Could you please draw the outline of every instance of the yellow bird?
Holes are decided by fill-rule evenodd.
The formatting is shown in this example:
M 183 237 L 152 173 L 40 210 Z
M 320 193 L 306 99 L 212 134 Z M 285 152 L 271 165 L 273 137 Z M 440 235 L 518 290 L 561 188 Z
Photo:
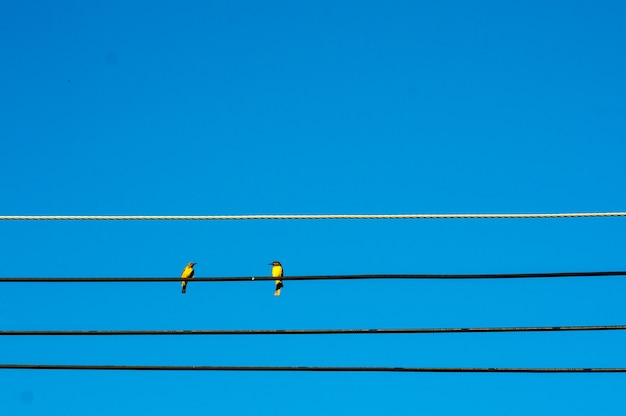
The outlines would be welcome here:
M 192 279 L 194 275 L 194 271 L 193 267 L 198 263 L 191 262 L 187 264 L 187 265 L 183 270 L 181 276 L 181 278 L 186 279 Z M 182 288 L 182 294 L 186 293 L 186 288 L 187 284 L 186 280 L 181 282 Z
M 272 277 L 283 277 L 283 268 L 280 262 L 278 261 L 274 261 L 268 265 L 272 265 Z M 275 281 L 276 287 L 275 289 L 274 296 L 280 296 L 281 288 L 283 288 L 283 281 L 280 279 L 276 280 Z

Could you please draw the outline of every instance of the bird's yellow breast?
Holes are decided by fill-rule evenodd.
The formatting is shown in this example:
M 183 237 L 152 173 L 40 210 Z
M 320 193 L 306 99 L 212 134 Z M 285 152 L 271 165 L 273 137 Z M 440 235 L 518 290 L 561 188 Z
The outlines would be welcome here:
M 187 266 L 183 271 L 181 277 L 184 278 L 193 278 L 194 274 L 194 269 L 191 267 Z
M 283 270 L 282 266 L 278 265 L 272 267 L 272 277 L 283 277 Z

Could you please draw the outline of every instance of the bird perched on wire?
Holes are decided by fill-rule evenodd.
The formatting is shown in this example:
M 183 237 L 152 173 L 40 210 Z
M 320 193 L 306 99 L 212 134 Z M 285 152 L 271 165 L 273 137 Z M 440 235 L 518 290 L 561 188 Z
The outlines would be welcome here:
M 187 264 L 187 265 L 183 270 L 181 276 L 181 278 L 186 279 L 192 279 L 194 275 L 194 271 L 193 267 L 198 263 L 191 262 Z M 186 289 L 187 283 L 186 281 L 181 281 L 182 289 L 181 293 L 186 293 Z
M 272 265 L 272 277 L 283 277 L 283 268 L 280 262 L 278 261 L 274 261 L 268 265 Z M 275 289 L 274 296 L 280 296 L 281 290 L 283 287 L 283 283 L 282 279 L 279 279 L 275 280 L 276 287 Z

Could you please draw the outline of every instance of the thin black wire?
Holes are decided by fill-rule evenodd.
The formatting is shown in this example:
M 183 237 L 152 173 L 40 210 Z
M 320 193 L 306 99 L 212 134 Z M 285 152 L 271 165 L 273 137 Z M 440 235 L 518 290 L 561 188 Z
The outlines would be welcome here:
M 130 370 L 141 371 L 240 371 L 305 372 L 399 372 L 422 373 L 622 373 L 626 372 L 626 368 L 513 368 L 463 367 L 440 368 L 424 367 L 338 367 L 274 366 L 170 366 L 148 365 L 139 366 L 133 365 L 68 365 L 46 364 L 0 364 L 0 369 L 55 370 L 119 370 L 126 371 Z
M 403 328 L 381 329 L 277 329 L 241 330 L 31 330 L 0 331 L 0 336 L 108 336 L 167 335 L 323 335 L 330 334 L 334 335 L 355 334 L 417 334 L 450 333 L 527 332 L 581 331 L 626 330 L 626 325 L 600 325 L 596 326 L 556 326 L 534 327 L 488 327 L 466 328 Z
M 620 276 L 626 276 L 626 271 L 594 271 L 590 272 L 567 272 L 545 273 L 521 273 L 499 274 L 383 274 L 361 275 L 325 275 L 303 276 L 287 276 L 280 278 L 285 281 L 312 280 L 350 280 L 373 279 L 502 279 L 525 278 L 558 278 L 581 277 Z M 75 277 L 1 277 L 0 282 L 29 283 L 39 283 L 44 282 L 49 283 L 70 282 L 74 283 L 83 282 L 180 282 L 186 279 L 167 277 Z M 251 276 L 249 277 L 203 277 L 193 278 L 193 282 L 232 282 L 255 281 L 268 281 L 273 280 L 277 278 L 264 276 L 260 277 Z

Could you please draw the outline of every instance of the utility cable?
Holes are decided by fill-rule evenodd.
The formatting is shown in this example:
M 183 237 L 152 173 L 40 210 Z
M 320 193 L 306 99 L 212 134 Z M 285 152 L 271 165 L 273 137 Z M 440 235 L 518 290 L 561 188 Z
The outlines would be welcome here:
M 511 332 L 546 332 L 569 331 L 591 331 L 626 330 L 626 325 L 597 325 L 595 326 L 552 326 L 530 327 L 486 327 L 464 328 L 418 328 L 364 329 L 264 329 L 232 330 L 6 330 L 0 331 L 0 336 L 122 336 L 165 335 L 335 335 L 356 334 L 360 335 L 369 334 L 422 334 L 445 333 L 488 333 Z
M 593 217 L 626 217 L 626 212 L 596 212 L 594 213 L 520 213 L 480 214 L 338 214 L 292 215 L 288 214 L 284 215 L 166 215 L 8 215 L 0 216 L 0 220 L 319 220 L 342 219 L 346 220 L 361 219 L 507 219 L 570 218 Z
M 131 370 L 140 371 L 243 371 L 286 372 L 399 372 L 422 373 L 626 373 L 626 368 L 502 368 L 480 367 L 452 367 L 448 368 L 428 367 L 341 367 L 299 366 L 229 366 L 175 365 L 171 366 L 151 365 L 81 365 L 47 364 L 0 364 L 0 369 L 43 370 L 118 370 L 127 371 Z
M 592 271 L 590 272 L 564 272 L 530 273 L 486 274 L 382 274 L 360 275 L 324 275 L 302 276 L 283 276 L 280 280 L 291 281 L 318 280 L 351 280 L 374 279 L 446 279 L 450 280 L 477 279 L 503 279 L 526 278 L 557 278 L 626 276 L 626 271 Z M 179 282 L 183 281 L 192 282 L 233 282 L 256 281 L 274 281 L 275 277 L 263 276 L 259 277 L 251 276 L 249 277 L 199 277 L 191 279 L 184 279 L 177 277 L 0 277 L 0 282 L 27 283 L 53 283 L 114 282 L 120 283 L 125 282 Z

